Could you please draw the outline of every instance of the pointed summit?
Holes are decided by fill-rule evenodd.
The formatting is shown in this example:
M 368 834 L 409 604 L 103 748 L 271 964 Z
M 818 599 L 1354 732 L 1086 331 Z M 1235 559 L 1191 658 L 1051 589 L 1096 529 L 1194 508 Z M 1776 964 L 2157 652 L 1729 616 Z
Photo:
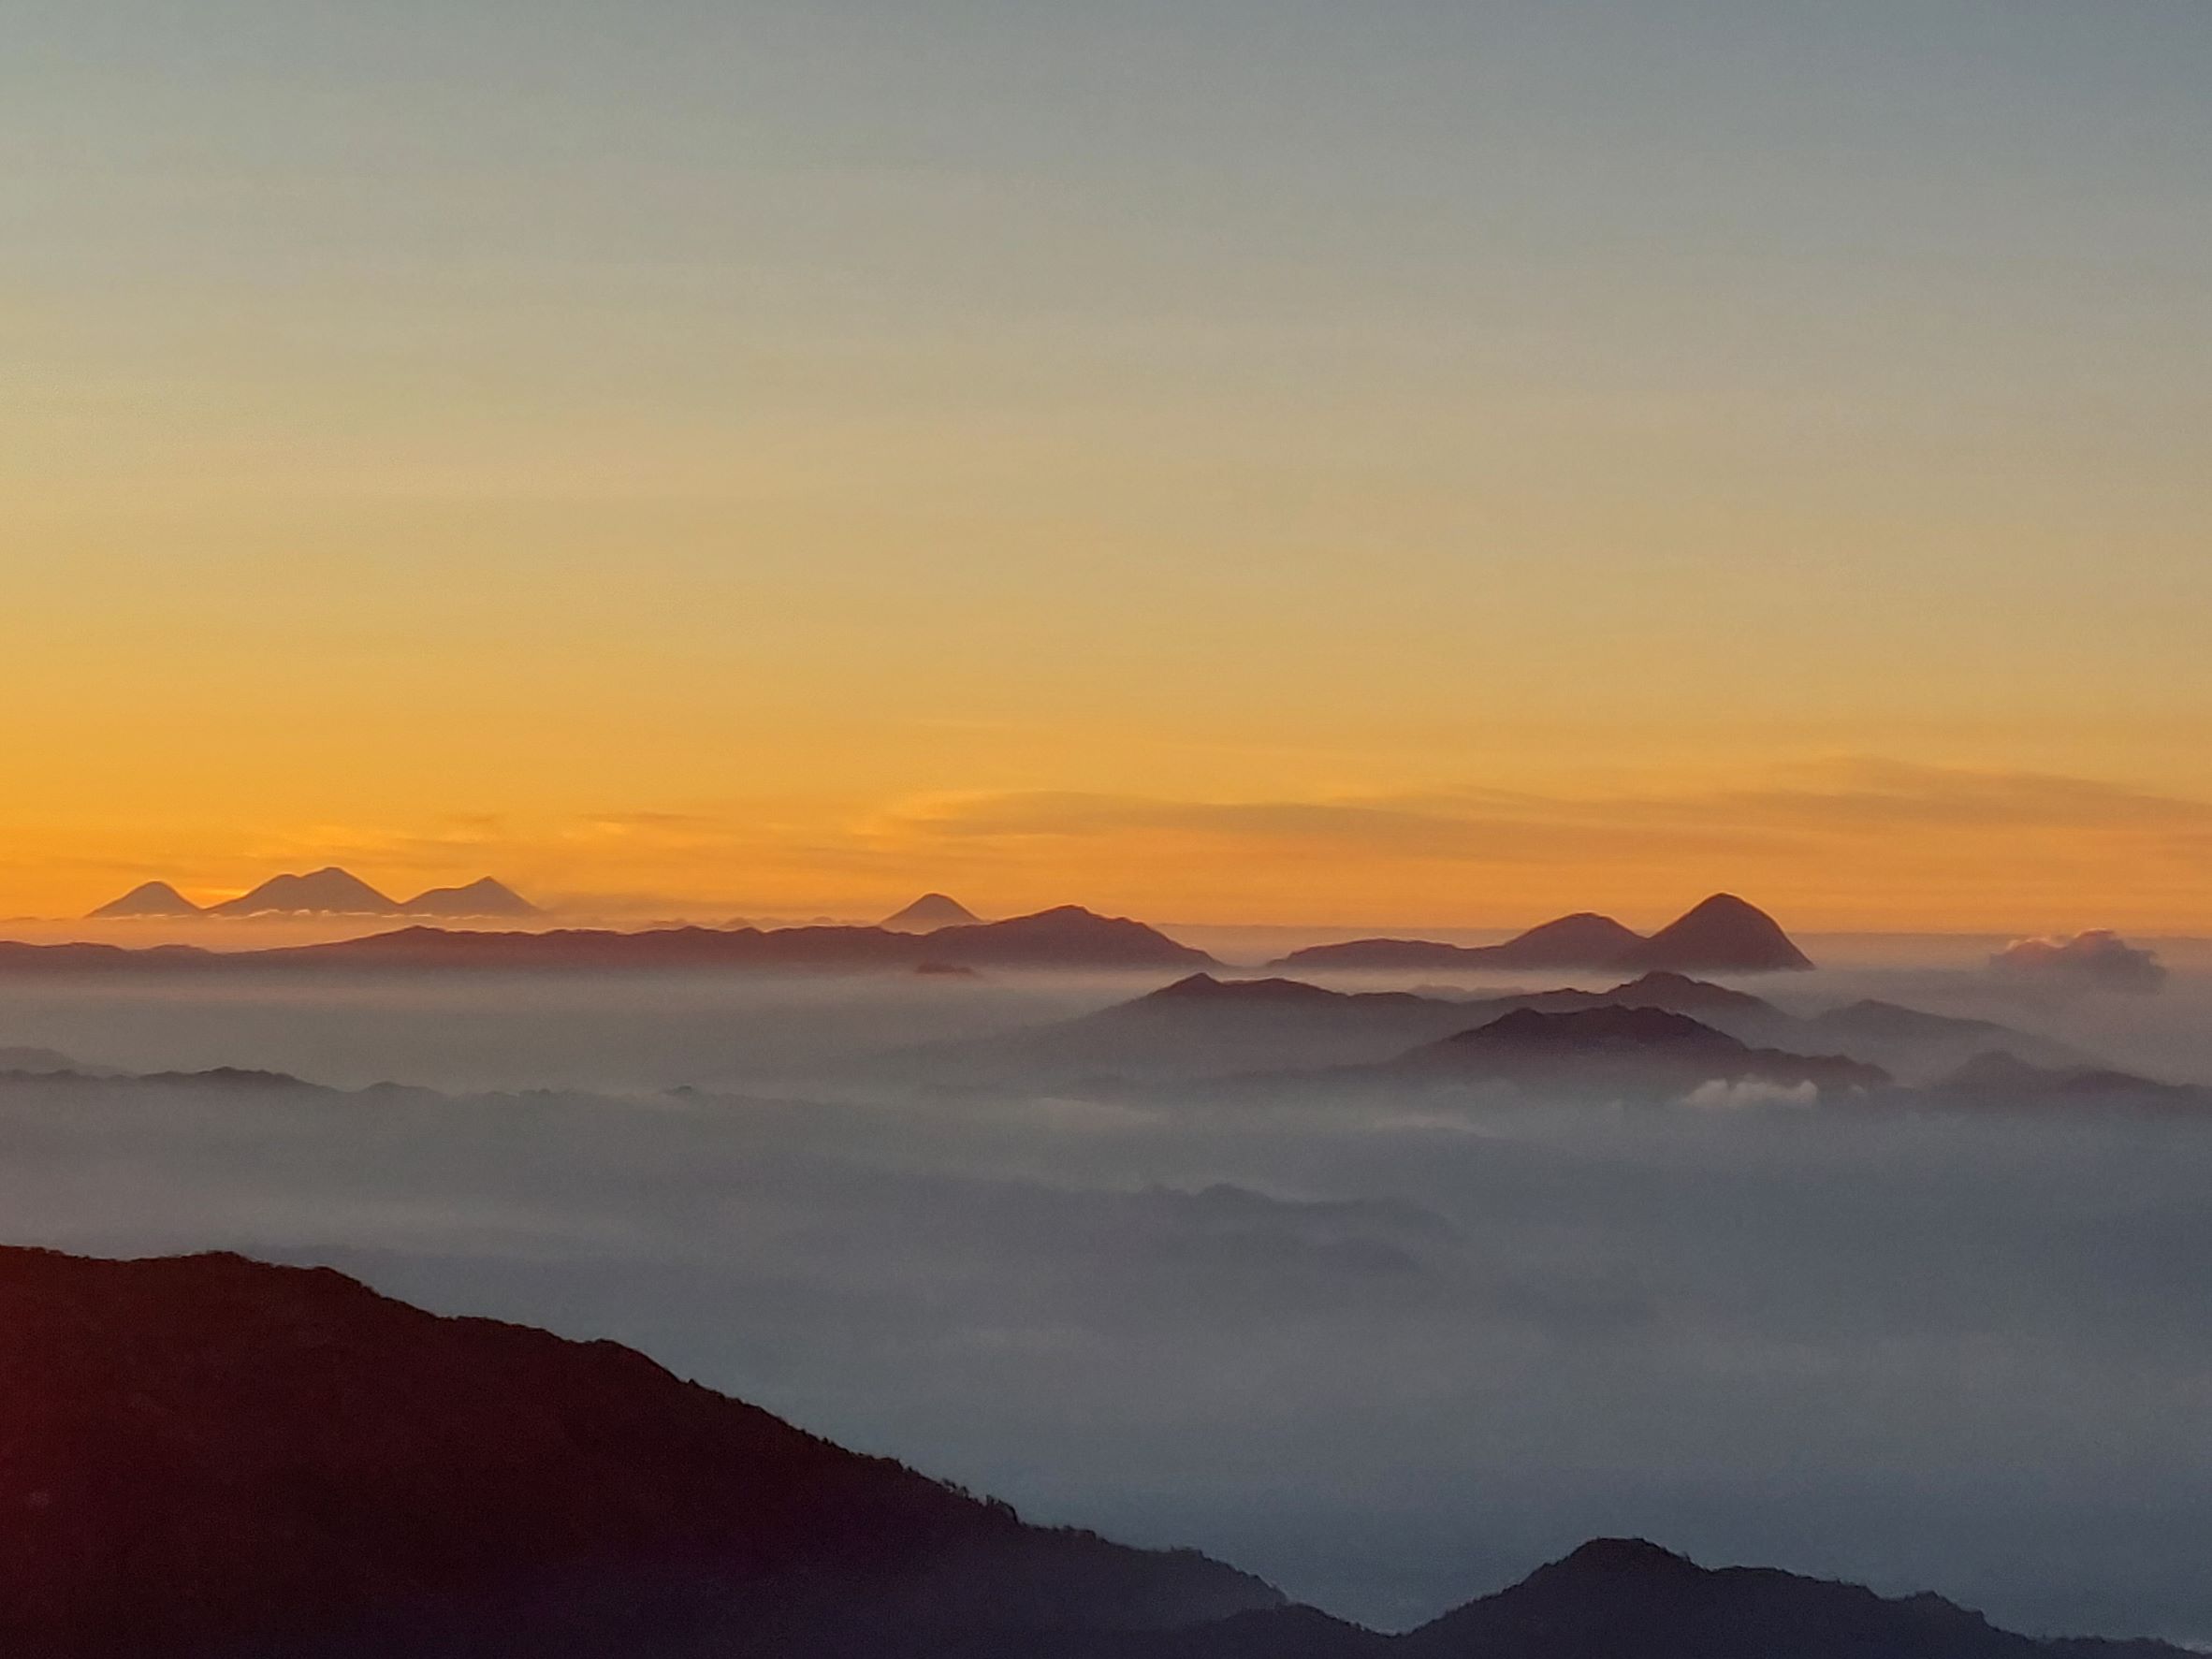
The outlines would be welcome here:
M 203 914 L 200 908 L 186 899 L 168 882 L 152 880 L 141 884 L 124 895 L 90 912 L 88 919 L 145 918 L 181 918 Z
M 1814 966 L 1769 915 L 1734 895 L 1721 894 L 1710 897 L 1672 924 L 1623 953 L 1615 965 L 1625 971 L 1666 971 L 1683 974 L 1740 973 L 1806 970 Z
M 934 892 L 924 895 L 878 924 L 890 932 L 926 933 L 944 927 L 977 924 L 981 919 L 955 900 L 945 895 Z
M 274 914 L 395 915 L 404 913 L 401 907 L 345 870 L 332 866 L 305 875 L 281 874 L 240 896 L 208 909 L 206 915 L 234 917 Z
M 434 889 L 419 894 L 402 907 L 408 914 L 458 918 L 518 918 L 543 914 L 541 908 L 524 898 L 502 881 L 487 877 L 462 886 Z

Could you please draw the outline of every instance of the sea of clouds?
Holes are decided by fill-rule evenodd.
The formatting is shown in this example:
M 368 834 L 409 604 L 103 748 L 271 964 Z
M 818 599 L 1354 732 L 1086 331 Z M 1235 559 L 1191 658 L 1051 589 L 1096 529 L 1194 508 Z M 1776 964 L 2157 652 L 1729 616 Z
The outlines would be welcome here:
M 0 1044 L 47 1045 L 125 1071 L 262 1066 L 356 1093 L 267 1083 L 0 1082 L 0 1238 L 110 1253 L 221 1246 L 342 1266 L 408 1300 L 633 1343 L 672 1367 L 849 1443 L 1137 1541 L 1196 1543 L 1350 1617 L 1404 1625 L 1507 1581 L 1593 1534 L 1644 1534 L 1712 1561 L 1754 1562 L 1953 1595 L 2025 1628 L 2212 1637 L 2202 1543 L 2212 1535 L 2212 1127 L 2163 1120 L 1858 1113 L 1730 1091 L 1670 1109 L 1550 1100 L 1479 1103 L 901 1089 L 869 1055 L 929 1038 L 985 1033 L 1099 1006 L 1136 987 L 1071 980 L 940 984 L 860 979 L 448 979 L 0 985 Z M 2212 982 L 2183 971 L 2156 997 L 2048 995 L 1975 974 L 1865 969 L 1781 986 L 1796 1007 L 1872 993 L 2030 1023 L 2140 1070 L 2212 1082 Z

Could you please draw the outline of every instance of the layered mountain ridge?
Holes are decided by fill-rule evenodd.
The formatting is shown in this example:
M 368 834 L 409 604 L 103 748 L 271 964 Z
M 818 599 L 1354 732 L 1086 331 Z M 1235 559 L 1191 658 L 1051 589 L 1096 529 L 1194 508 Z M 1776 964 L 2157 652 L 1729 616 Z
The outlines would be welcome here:
M 1214 957 L 1131 919 L 1109 917 L 1071 905 L 1002 921 L 947 926 L 924 934 L 837 924 L 771 929 L 682 926 L 627 932 L 605 929 L 474 930 L 415 925 L 356 939 L 269 949 L 220 952 L 176 944 L 139 949 L 92 943 L 40 945 L 0 941 L 0 971 L 214 971 L 238 968 L 493 969 L 497 970 L 730 968 L 911 970 L 928 962 L 954 968 L 1079 968 L 1115 970 L 1174 969 L 1215 965 Z
M 1485 1052 L 1473 1035 L 1517 1012 L 1561 1016 L 1611 1010 L 1656 1010 L 1689 1018 L 1708 1032 L 1703 1047 L 1648 1045 L 1655 1081 L 1673 1082 L 1696 1052 L 1719 1057 L 1722 1080 L 1754 1070 L 1831 1087 L 1879 1088 L 1894 1077 L 1915 1089 L 1934 1085 L 1977 1056 L 1993 1053 L 2073 1074 L 2098 1070 L 2089 1059 L 2047 1037 L 1996 1024 L 1867 1000 L 1801 1016 L 1751 993 L 1669 971 L 1651 971 L 1605 990 L 1567 988 L 1477 997 L 1401 991 L 1351 991 L 1283 977 L 1237 978 L 1203 969 L 1143 996 L 1079 1017 L 1005 1033 L 901 1049 L 893 1056 L 904 1073 L 940 1084 L 1059 1086 L 1109 1079 L 1149 1084 L 1231 1082 L 1249 1089 L 1254 1075 L 1307 1087 L 1473 1073 L 1480 1057 L 1503 1073 L 1509 1051 Z M 1595 1020 L 1508 1027 L 1528 1034 L 1550 1028 L 1561 1039 L 1549 1051 L 1556 1071 L 1579 1043 L 1596 1053 L 1619 1035 Z M 1418 1051 L 1457 1038 L 1452 1065 Z

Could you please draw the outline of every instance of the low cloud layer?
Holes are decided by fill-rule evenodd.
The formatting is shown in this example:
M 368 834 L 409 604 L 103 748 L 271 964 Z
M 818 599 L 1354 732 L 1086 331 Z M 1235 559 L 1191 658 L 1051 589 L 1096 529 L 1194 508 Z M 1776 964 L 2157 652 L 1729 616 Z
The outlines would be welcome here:
M 2212 1591 L 2188 1541 L 2212 1534 L 2212 1337 L 2200 1315 L 2212 1267 L 2212 1129 L 2182 1122 L 1851 1113 L 1721 1094 L 1700 1108 L 1208 1097 L 1168 1103 L 1016 1090 L 854 1098 L 737 1076 L 947 1022 L 1038 1019 L 1042 991 L 706 977 L 641 985 L 400 983 L 287 989 L 25 991 L 0 1011 L 0 1038 L 132 1066 L 265 1063 L 358 1084 L 379 1075 L 449 1083 L 451 1093 L 0 1082 L 0 1205 L 9 1239 L 109 1251 L 220 1246 L 342 1266 L 409 1300 L 633 1343 L 679 1371 L 835 1436 L 1007 1496 L 1035 1517 L 1211 1549 L 1347 1614 L 1404 1624 L 1505 1582 L 1593 1534 L 1644 1533 L 1699 1554 L 1954 1594 L 2018 1626 L 2212 1635 Z M 2173 1027 L 2177 1071 L 2212 1076 L 2194 980 L 2160 997 L 2067 1000 L 2055 1016 Z
M 2004 977 L 2043 983 L 2140 993 L 2156 992 L 2163 987 L 2168 972 L 2153 951 L 2130 945 L 2114 931 L 2094 930 L 2061 939 L 2032 939 L 2016 941 L 1991 958 L 1992 970 Z

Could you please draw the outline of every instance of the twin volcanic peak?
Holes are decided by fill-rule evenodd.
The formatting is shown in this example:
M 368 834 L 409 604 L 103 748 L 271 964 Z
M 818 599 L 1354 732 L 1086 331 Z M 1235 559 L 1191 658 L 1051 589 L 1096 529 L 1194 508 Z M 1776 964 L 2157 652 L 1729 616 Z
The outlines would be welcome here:
M 1713 895 L 1655 934 L 1644 937 L 1609 917 L 1585 911 L 1546 923 L 1497 946 L 1468 947 L 1420 939 L 1375 939 L 1310 947 L 1293 953 L 1271 967 L 1309 970 L 1445 968 L 1599 970 L 1636 973 L 1661 971 L 1681 974 L 1803 971 L 1814 965 L 1768 914 L 1732 894 Z
M 282 874 L 234 898 L 203 909 L 190 902 L 168 881 L 151 880 L 92 912 L 89 919 L 283 916 L 430 916 L 453 918 L 525 918 L 541 913 L 538 908 L 495 879 L 484 878 L 462 886 L 431 889 L 405 901 L 396 901 L 342 868 L 332 866 L 306 874 Z

